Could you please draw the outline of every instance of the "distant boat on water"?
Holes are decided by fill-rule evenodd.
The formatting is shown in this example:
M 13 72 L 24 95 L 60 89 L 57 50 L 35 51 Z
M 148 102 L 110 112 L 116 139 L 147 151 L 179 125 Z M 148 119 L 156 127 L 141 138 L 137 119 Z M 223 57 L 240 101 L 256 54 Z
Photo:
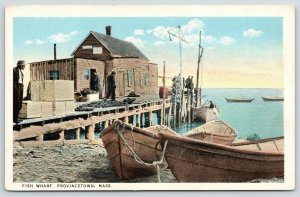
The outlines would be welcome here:
M 261 98 L 265 101 L 284 101 L 284 97 L 263 97 Z
M 256 98 L 226 98 L 224 99 L 228 102 L 251 102 Z
M 250 142 L 246 142 L 234 143 L 230 145 L 222 145 L 189 138 L 165 134 L 159 134 L 158 136 L 161 144 L 163 145 L 167 140 L 168 142 L 165 154 L 165 158 L 172 173 L 178 182 L 246 182 L 255 179 L 264 179 L 284 176 L 284 141 L 283 137 L 272 138 Z
M 231 144 L 235 139 L 237 135 L 236 131 L 229 125 L 223 121 L 221 120 L 213 120 L 202 125 L 189 131 L 185 134 L 184 133 L 184 137 L 188 137 L 191 138 L 205 141 L 220 144 Z

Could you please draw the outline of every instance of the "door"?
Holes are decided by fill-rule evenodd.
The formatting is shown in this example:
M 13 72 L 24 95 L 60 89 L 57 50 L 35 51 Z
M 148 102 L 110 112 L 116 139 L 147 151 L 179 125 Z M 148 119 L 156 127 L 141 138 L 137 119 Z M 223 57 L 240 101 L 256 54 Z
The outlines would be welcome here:
M 125 95 L 125 75 L 124 77 L 125 72 L 123 71 L 118 71 L 118 85 L 119 83 L 118 88 L 119 90 L 118 91 L 119 95 L 118 93 L 119 97 L 124 97 Z

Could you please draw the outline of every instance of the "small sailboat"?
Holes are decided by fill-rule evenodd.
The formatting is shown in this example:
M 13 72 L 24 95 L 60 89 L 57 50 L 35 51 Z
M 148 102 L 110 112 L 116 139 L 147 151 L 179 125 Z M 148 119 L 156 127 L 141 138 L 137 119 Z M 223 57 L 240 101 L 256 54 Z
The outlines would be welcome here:
M 196 106 L 192 108 L 193 119 L 196 120 L 198 119 L 202 121 L 206 122 L 218 119 L 219 111 L 219 109 L 215 106 L 217 105 L 212 105 L 212 103 L 208 106 L 204 104 L 201 104 L 202 97 L 201 92 L 202 80 L 203 68 L 202 66 L 201 73 L 201 80 L 200 89 L 199 86 L 199 77 L 200 63 L 202 56 L 204 48 L 201 46 L 201 32 L 200 30 L 199 37 L 199 48 L 198 53 L 197 72 L 196 91 Z
M 100 136 L 102 140 L 111 162 L 116 175 L 123 179 L 131 179 L 143 177 L 157 174 L 157 166 L 158 164 L 161 170 L 165 169 L 167 165 L 161 157 L 163 148 L 160 145 L 157 137 L 158 133 L 166 133 L 170 135 L 176 135 L 176 133 L 172 130 L 167 127 L 161 126 L 154 126 L 143 129 L 124 123 L 120 121 L 116 121 L 111 125 L 104 129 Z M 153 162 L 158 163 L 155 166 Z
M 167 143 L 165 154 L 165 158 L 172 173 L 178 182 L 245 182 L 256 179 L 264 179 L 284 176 L 284 137 L 272 138 L 248 142 L 235 143 L 231 145 L 222 145 L 194 139 L 178 136 L 173 136 L 165 134 L 159 134 L 158 136 L 161 144 Z
M 237 133 L 234 128 L 233 128 L 222 120 L 214 120 L 209 122 L 208 122 L 198 127 L 191 130 L 184 134 L 184 137 L 188 137 L 191 138 L 205 141 L 213 143 L 222 144 L 226 145 L 227 144 L 232 144 L 232 143 L 235 139 L 237 135 Z
M 225 96 L 225 100 L 228 102 L 251 102 L 256 98 L 226 98 Z
M 284 97 L 267 97 L 265 96 L 261 98 L 265 101 L 284 101 Z

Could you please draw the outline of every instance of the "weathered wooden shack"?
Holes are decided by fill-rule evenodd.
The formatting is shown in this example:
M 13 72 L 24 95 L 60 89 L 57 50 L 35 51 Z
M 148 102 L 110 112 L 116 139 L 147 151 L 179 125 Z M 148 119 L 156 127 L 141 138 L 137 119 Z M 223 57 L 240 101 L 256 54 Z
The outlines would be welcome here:
M 158 69 L 157 64 L 151 63 L 147 57 L 132 43 L 115 38 L 111 36 L 111 26 L 106 26 L 106 35 L 92 31 L 91 31 L 75 49 L 72 53 L 73 58 L 36 62 L 31 63 L 30 66 L 31 80 L 55 80 L 59 79 L 74 80 L 74 90 L 79 91 L 84 88 L 88 88 L 91 74 L 93 70 L 96 70 L 99 75 L 101 81 L 101 85 L 106 89 L 106 77 L 113 71 L 117 72 L 116 79 L 116 96 L 127 96 L 131 91 L 141 95 L 150 94 L 156 94 L 158 87 Z

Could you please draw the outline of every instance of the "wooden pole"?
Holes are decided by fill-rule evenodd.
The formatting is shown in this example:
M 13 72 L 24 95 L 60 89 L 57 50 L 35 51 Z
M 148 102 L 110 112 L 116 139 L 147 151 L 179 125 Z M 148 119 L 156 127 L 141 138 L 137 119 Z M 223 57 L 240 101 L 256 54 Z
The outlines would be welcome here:
M 169 128 L 171 125 L 171 105 L 168 110 L 168 124 L 167 124 Z
M 80 128 L 77 128 L 76 131 L 76 139 L 79 140 L 80 140 Z
M 165 96 L 166 98 L 165 92 L 166 88 L 165 79 L 165 68 L 166 64 L 165 66 L 166 62 L 164 60 L 163 63 L 163 104 L 162 115 L 161 119 L 162 117 L 162 125 L 165 125 Z
M 88 140 L 90 141 L 94 141 L 95 139 L 95 131 L 94 133 L 95 128 L 95 124 L 88 126 L 87 137 Z
M 141 115 L 139 112 L 136 116 L 136 126 L 139 127 L 140 127 L 140 121 L 141 117 L 140 119 Z
M 152 126 L 152 121 L 153 115 L 151 110 L 149 113 L 149 120 L 147 121 L 149 121 L 148 125 L 150 126 L 148 127 Z
M 58 139 L 63 140 L 64 140 L 64 130 L 59 133 L 60 138 Z
M 191 94 L 189 89 L 187 89 L 187 101 L 186 105 L 187 119 L 187 123 L 190 123 L 190 102 L 191 98 L 190 100 Z
M 129 121 L 128 116 L 125 116 L 124 119 L 124 123 L 128 124 Z

